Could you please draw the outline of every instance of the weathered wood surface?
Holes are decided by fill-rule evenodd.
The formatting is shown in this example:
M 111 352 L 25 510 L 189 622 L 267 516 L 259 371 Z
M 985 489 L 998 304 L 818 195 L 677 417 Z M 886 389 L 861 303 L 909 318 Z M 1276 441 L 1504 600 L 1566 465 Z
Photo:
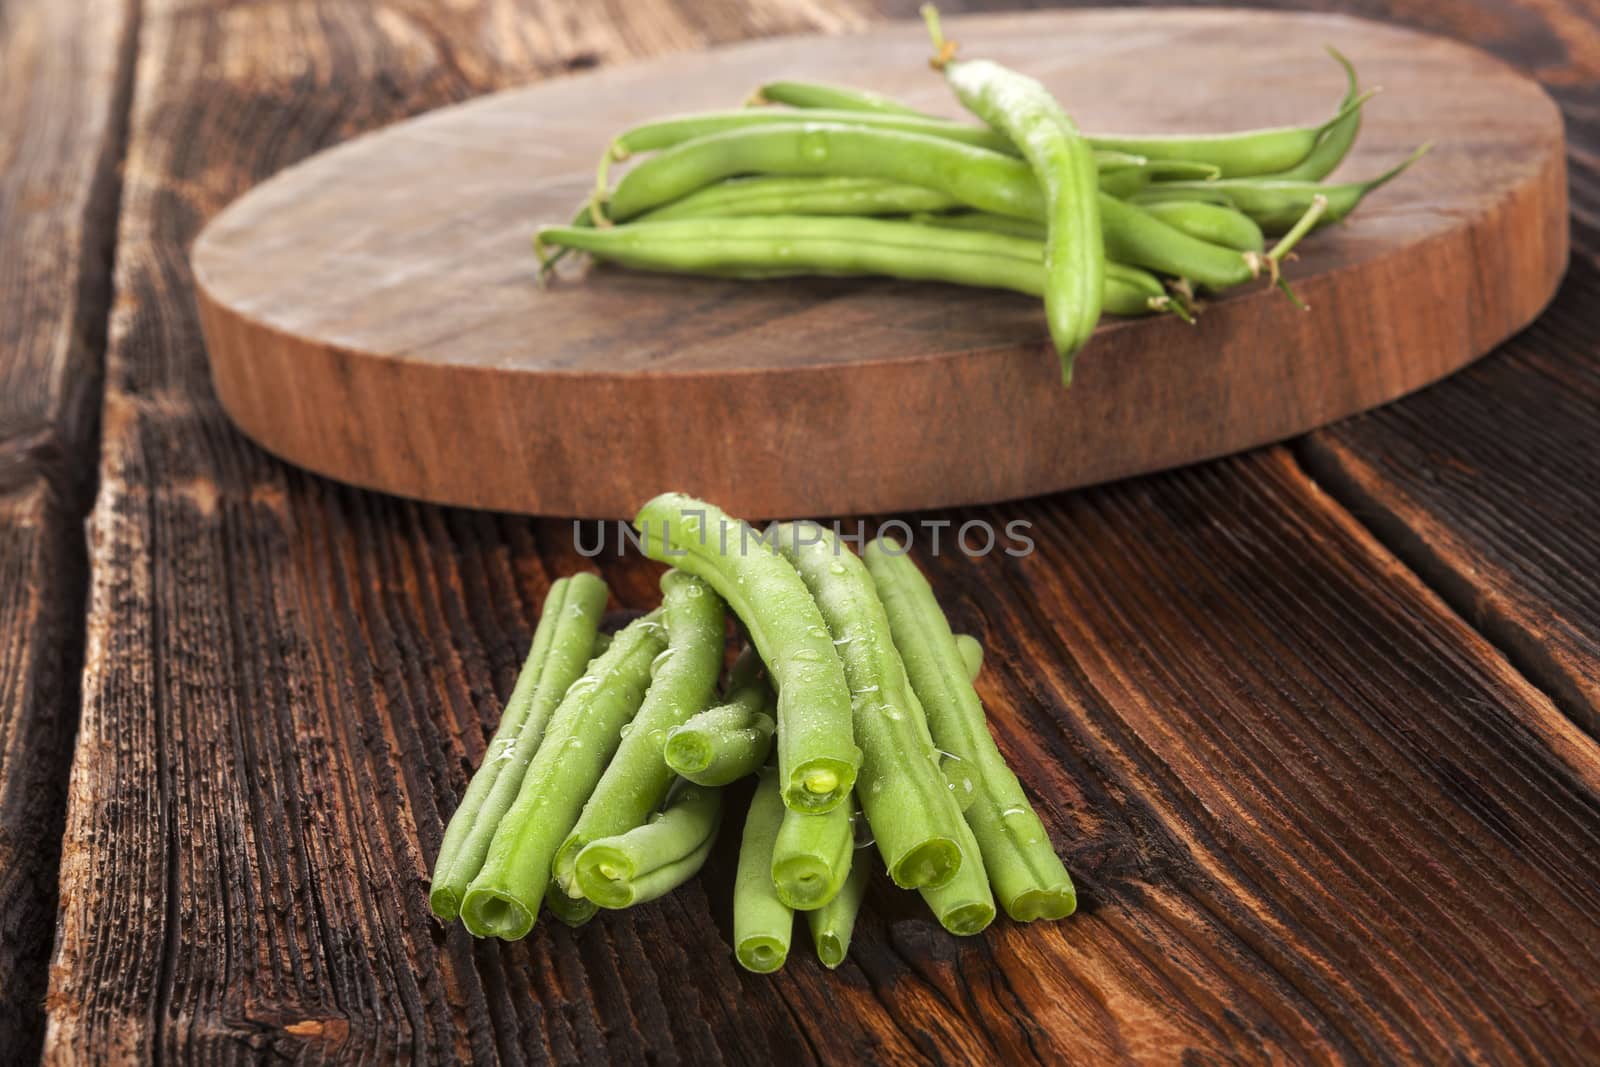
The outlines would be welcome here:
M 211 1060 L 284 1056 L 553 1061 L 946 1060 L 1390 1058 L 1582 1062 L 1600 1057 L 1600 758 L 1594 742 L 1279 450 L 1097 490 L 949 517 L 1031 520 L 1039 552 L 1023 561 L 945 559 L 931 569 L 938 590 L 991 650 L 982 685 L 1004 749 L 1016 762 L 1084 889 L 1084 914 L 1054 928 L 997 927 L 973 941 L 947 938 L 913 901 L 878 887 L 846 966 L 830 976 L 803 957 L 775 979 L 740 974 L 728 955 L 726 867 L 661 903 L 572 932 L 543 926 L 518 946 L 476 945 L 426 915 L 425 877 L 443 826 L 510 684 L 548 578 L 578 568 L 570 526 L 435 509 L 335 486 L 273 462 L 230 429 L 209 388 L 185 271 L 185 247 L 204 220 L 254 181 L 330 142 L 404 114 L 563 68 L 734 36 L 856 24 L 859 14 L 834 6 L 629 5 L 604 22 L 509 4 L 248 4 L 230 10 L 149 1 L 144 5 L 115 277 L 82 713 L 72 781 L 46 1053 L 53 1062 L 160 1055 Z M 603 567 L 623 607 L 654 597 L 654 567 L 608 558 Z M 1582 36 L 1527 6 L 1505 38 Z M 1559 367 L 1590 354 L 1580 341 L 1540 350 Z M 1535 542 L 1555 560 L 1582 559 L 1553 537 Z M 1475 542 L 1485 555 L 1508 543 L 1494 530 Z M 1499 5 L 1472 10 L 1492 25 L 1507 17 Z M 1448 513 L 1452 482 L 1431 492 Z
M 1357 60 L 1365 86 L 1384 87 L 1340 176 L 1377 176 L 1430 140 L 1438 147 L 1401 180 L 1373 194 L 1350 219 L 1306 242 L 1290 272 L 1310 315 L 1263 281 L 1211 302 L 1199 329 L 1168 317 L 1102 322 L 1065 391 L 1038 300 L 989 290 L 866 279 L 789 279 L 768 284 L 601 269 L 538 286 L 528 232 L 535 221 L 564 222 L 589 190 L 608 138 L 671 110 L 725 109 L 770 77 L 850 82 L 955 117 L 962 109 L 926 63 L 929 39 L 917 23 L 896 22 L 862 34 L 796 36 L 603 69 L 434 112 L 332 150 L 276 176 L 226 208 L 195 241 L 192 263 L 216 391 L 240 429 L 276 455 L 338 480 L 428 501 L 542 515 L 624 518 L 667 483 L 745 515 L 776 517 L 954 506 L 1022 498 L 1190 463 L 1284 439 L 1432 384 L 1518 331 L 1547 305 L 1567 264 L 1567 186 L 1560 114 L 1538 84 L 1478 50 L 1382 23 L 1321 14 L 1206 10 L 1019 13 L 949 19 L 945 29 L 969 51 L 1039 77 L 1087 130 L 1251 128 L 1322 120 L 1346 84 L 1321 47 L 1332 41 Z M 729 410 L 764 428 L 758 435 L 717 430 Z M 1160 65 L 1163 78 L 1128 79 L 1123 72 Z
M 56 906 L 57 862 L 77 707 L 86 563 L 81 527 L 92 490 L 99 374 L 115 185 L 128 22 L 121 2 L 101 0 L 71 7 L 48 0 L 13 0 L 0 6 L 0 1048 L 9 1062 L 25 1062 L 35 1054 L 43 1032 L 43 1005 Z

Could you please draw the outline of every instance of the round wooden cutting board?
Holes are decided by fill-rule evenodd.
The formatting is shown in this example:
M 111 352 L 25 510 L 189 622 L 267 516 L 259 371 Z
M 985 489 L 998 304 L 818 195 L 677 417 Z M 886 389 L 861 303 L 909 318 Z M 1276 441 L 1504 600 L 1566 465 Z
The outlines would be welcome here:
M 928 43 L 920 24 L 889 24 L 856 36 L 772 39 L 546 82 L 428 114 L 333 149 L 276 176 L 222 212 L 200 236 L 192 255 L 217 391 L 240 428 L 275 454 L 333 478 L 430 501 L 541 514 L 621 518 L 666 488 L 700 494 L 739 514 L 762 518 L 927 508 L 1021 497 L 1191 462 L 1270 442 L 1385 402 L 1451 373 L 1529 322 L 1552 297 L 1567 260 L 1566 184 L 1560 114 L 1537 86 L 1481 52 L 1443 40 L 1350 18 L 1221 10 L 1131 10 L 1048 13 L 949 20 L 964 55 L 991 57 L 1042 79 L 1086 130 L 1204 131 L 1321 120 L 1343 93 L 1343 75 L 1321 50 L 1331 43 L 1355 60 L 1365 86 L 1383 85 L 1341 178 L 1372 176 L 1429 139 L 1437 148 L 1408 174 L 1370 197 L 1350 222 L 1312 237 L 1288 271 L 1309 313 L 1264 287 L 1215 301 L 1194 328 L 1172 319 L 1104 324 L 1079 359 L 1074 387 L 1063 390 L 1039 305 L 1014 294 L 884 280 L 821 279 L 739 283 L 598 269 L 539 288 L 530 241 L 536 223 L 565 221 L 592 185 L 594 165 L 613 132 L 663 113 L 737 106 L 759 82 L 780 77 L 843 82 L 890 93 L 935 112 L 959 114 L 941 79 L 927 68 Z

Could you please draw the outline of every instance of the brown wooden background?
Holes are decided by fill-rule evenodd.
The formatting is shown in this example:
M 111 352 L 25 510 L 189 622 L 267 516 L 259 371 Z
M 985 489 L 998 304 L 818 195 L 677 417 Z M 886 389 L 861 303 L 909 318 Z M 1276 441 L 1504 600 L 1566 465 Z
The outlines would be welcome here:
M 254 182 L 336 140 L 443 103 L 578 68 L 734 39 L 911 16 L 912 0 L 637 0 L 383 0 L 0 0 L 0 1046 L 9 1062 L 164 1058 L 717 1062 L 1380 1059 L 1596 1062 L 1600 1049 L 1600 474 L 1600 18 L 1589 0 L 1363 0 L 1342 8 L 1480 42 L 1546 83 L 1569 120 L 1576 255 L 1562 296 L 1538 324 L 1460 376 L 1400 404 L 1276 449 L 1100 489 L 949 516 L 1031 520 L 1040 551 L 1023 561 L 938 564 L 936 587 L 991 651 L 982 686 L 1001 736 L 1083 887 L 1084 912 L 1069 923 L 952 940 L 902 896 L 875 890 L 847 967 L 826 975 L 803 952 L 775 979 L 741 974 L 728 953 L 726 863 L 668 901 L 573 932 L 544 926 L 519 946 L 480 945 L 429 920 L 423 891 L 439 835 L 513 676 L 549 576 L 578 568 L 569 525 L 431 508 L 343 488 L 277 464 L 230 429 L 210 390 L 184 255 L 202 222 Z M 654 567 L 613 558 L 603 567 L 623 607 L 654 598 Z

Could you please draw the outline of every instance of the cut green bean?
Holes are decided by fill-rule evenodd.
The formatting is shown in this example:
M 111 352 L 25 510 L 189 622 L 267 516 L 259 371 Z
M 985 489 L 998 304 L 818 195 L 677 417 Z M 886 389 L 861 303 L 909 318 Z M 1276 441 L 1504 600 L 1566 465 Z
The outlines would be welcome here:
M 574 873 L 578 856 L 590 841 L 622 834 L 642 825 L 659 808 L 676 776 L 662 756 L 667 732 L 710 705 L 722 667 L 726 625 L 723 601 L 703 579 L 673 569 L 662 576 L 663 605 L 660 612 L 669 643 L 652 666 L 652 679 L 639 711 L 619 732 L 623 735 L 615 752 L 554 859 L 553 878 L 568 896 L 582 895 Z
M 678 493 L 666 493 L 646 503 L 634 520 L 645 554 L 704 578 L 739 616 L 773 677 L 778 694 L 776 744 L 784 803 L 795 810 L 823 812 L 841 803 L 851 794 L 862 755 L 853 739 L 850 694 L 843 669 L 816 603 L 793 567 L 748 524 L 731 518 L 712 505 Z M 661 223 L 665 226 L 698 225 L 694 223 Z
M 974 637 L 967 634 L 956 634 L 955 639 L 957 647 L 967 671 L 969 680 L 976 681 L 981 672 L 984 656 L 983 645 Z
M 790 559 L 814 597 L 843 661 L 854 706 L 855 735 L 863 751 L 861 805 L 892 879 L 903 888 L 939 885 L 952 879 L 961 863 L 959 843 L 963 817 L 940 769 L 938 755 L 895 645 L 871 577 L 863 563 L 827 529 L 813 524 L 786 524 L 778 528 L 779 549 Z
M 762 771 L 747 813 L 742 834 L 733 898 L 733 928 L 736 959 L 748 970 L 758 973 L 771 973 L 783 967 L 790 947 L 794 923 L 792 910 L 779 898 L 771 876 L 773 851 L 786 810 L 777 775 L 769 768 Z
M 706 187 L 638 217 L 638 221 L 668 221 L 672 219 L 772 215 L 832 215 L 873 216 L 945 211 L 961 206 L 959 201 L 943 193 L 918 186 L 860 177 L 795 177 L 776 175 L 731 178 Z
M 1072 120 L 1040 82 L 988 60 L 954 60 L 952 43 L 944 41 L 935 7 L 927 5 L 923 9 L 938 57 L 933 61 L 963 105 L 1020 149 L 1043 193 L 1045 204 L 1045 302 L 1047 324 L 1061 362 L 1063 382 L 1070 385 L 1075 354 L 1085 345 L 1099 321 L 1104 287 L 1104 255 L 1098 200 L 1098 177 L 1092 150 Z
M 721 817 L 722 790 L 684 783 L 676 789 L 664 810 L 627 832 L 589 841 L 577 856 L 574 865 L 576 883 L 583 897 L 606 909 L 618 909 L 653 900 L 678 887 L 699 871 L 714 844 Z
M 935 887 L 922 887 L 919 891 L 943 927 L 954 935 L 967 936 L 978 934 L 992 922 L 996 914 L 994 895 L 981 853 L 971 828 L 963 823 L 959 841 L 963 859 L 955 877 L 943 885 Z
M 1201 195 L 1224 195 L 1249 216 L 1269 235 L 1284 234 L 1309 211 L 1315 198 L 1322 195 L 1329 204 L 1318 224 L 1324 226 L 1342 220 L 1368 195 L 1400 175 L 1431 149 L 1431 143 L 1422 146 L 1393 168 L 1367 181 L 1323 185 L 1313 181 L 1287 181 L 1267 178 L 1222 180 L 1208 183 L 1176 182 L 1150 186 L 1135 196 L 1136 201 L 1142 203 L 1166 200 L 1186 200 Z
M 829 902 L 840 890 L 849 872 L 855 847 L 853 805 L 843 804 L 826 813 L 814 814 L 790 811 L 786 813 L 775 843 L 771 874 L 779 898 L 794 910 L 813 910 Z
M 787 80 L 776 80 L 765 83 L 749 98 L 752 105 L 769 103 L 810 110 L 830 109 L 869 114 L 887 114 L 928 118 L 927 114 L 884 95 L 843 86 Z
M 866 561 L 884 606 L 896 646 L 900 649 L 913 687 L 923 704 L 936 745 L 959 758 L 976 783 L 976 797 L 966 813 L 990 879 L 1008 915 L 1019 921 L 1063 917 L 1073 911 L 1076 900 L 1072 882 L 1014 773 L 1010 770 L 987 728 L 984 711 L 970 680 L 956 640 L 926 578 L 898 544 L 881 539 L 867 546 Z
M 668 732 L 664 754 L 667 764 L 683 778 L 704 786 L 722 786 L 756 772 L 768 759 L 775 730 L 775 697 L 769 684 L 759 676 L 760 660 L 753 647 L 745 649 L 736 665 L 723 704 L 698 714 Z
M 830 969 L 836 969 L 846 958 L 855 922 L 870 881 L 870 866 L 864 860 L 853 865 L 843 887 L 826 905 L 805 913 L 819 960 Z
M 1247 215 L 1237 209 L 1199 201 L 1163 201 L 1140 205 L 1143 211 L 1190 236 L 1222 247 L 1244 252 L 1262 253 L 1266 244 L 1261 228 Z
M 1340 165 L 1354 144 L 1360 129 L 1364 103 L 1377 93 L 1377 89 L 1364 94 L 1359 89 L 1356 70 L 1349 60 L 1337 50 L 1328 45 L 1327 50 L 1346 73 L 1347 89 L 1342 106 L 1343 115 L 1325 127 L 1313 150 L 1297 166 L 1269 175 L 1275 180 L 1321 181 Z
M 544 897 L 544 903 L 549 912 L 565 925 L 575 928 L 584 925 L 594 918 L 598 911 L 598 905 L 585 897 L 571 897 L 553 879 Z
M 499 823 L 516 799 L 527 768 L 535 756 L 551 716 L 569 688 L 583 673 L 597 638 L 597 627 L 606 603 L 607 587 L 598 577 L 586 573 L 556 580 L 548 592 L 527 660 L 502 713 L 500 724 L 447 828 L 434 869 L 429 898 L 430 908 L 446 923 L 457 917 L 464 892 L 481 868 Z
M 663 222 L 639 222 L 602 229 L 541 228 L 536 239 L 540 244 L 579 249 L 611 262 L 636 269 L 728 277 L 769 278 L 816 274 L 840 276 L 876 275 L 1010 290 L 1039 297 L 1045 284 L 1042 243 L 935 221 L 946 217 L 930 216 L 927 224 L 886 220 L 788 216 L 757 216 L 731 219 L 686 219 Z M 1171 309 L 1160 283 L 1147 272 L 1121 265 L 1107 264 L 1102 306 L 1110 313 L 1133 316 Z
M 621 729 L 637 712 L 649 683 L 652 661 L 666 646 L 657 613 L 641 617 L 617 634 L 606 653 L 590 663 L 583 676 L 573 683 L 551 717 L 543 739 L 525 775 L 517 799 L 497 826 L 482 868 L 466 889 L 461 906 L 461 919 L 475 936 L 516 940 L 528 934 L 551 882 L 554 854 L 569 831 L 619 743 Z

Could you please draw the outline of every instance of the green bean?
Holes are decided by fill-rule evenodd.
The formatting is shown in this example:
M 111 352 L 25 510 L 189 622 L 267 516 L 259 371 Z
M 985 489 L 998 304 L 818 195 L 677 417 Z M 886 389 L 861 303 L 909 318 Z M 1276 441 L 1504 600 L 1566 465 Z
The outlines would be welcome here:
M 1347 90 L 1342 107 L 1343 115 L 1325 127 L 1314 149 L 1297 166 L 1269 175 L 1276 180 L 1294 180 L 1319 181 L 1335 170 L 1344 159 L 1357 138 L 1362 120 L 1362 105 L 1374 95 L 1377 89 L 1362 95 L 1359 89 L 1356 70 L 1346 57 L 1332 46 L 1327 46 L 1327 51 L 1344 70 L 1347 80 Z
M 1269 178 L 1221 180 L 1207 183 L 1176 182 L 1153 185 L 1134 197 L 1140 204 L 1164 200 L 1187 200 L 1198 194 L 1218 194 L 1226 196 L 1243 212 L 1255 220 L 1264 232 L 1270 235 L 1285 233 L 1309 210 L 1314 199 L 1319 196 L 1326 198 L 1328 206 L 1318 225 L 1327 225 L 1347 217 L 1367 195 L 1396 178 L 1431 149 L 1431 143 L 1422 146 L 1393 168 L 1368 181 L 1334 184 L 1321 184 L 1310 181 L 1286 181 Z
M 853 865 L 843 886 L 831 901 L 819 908 L 805 913 L 819 960 L 830 969 L 836 969 L 846 957 L 855 921 L 870 881 L 870 866 L 863 861 Z
M 641 825 L 658 809 L 676 777 L 663 758 L 666 733 L 711 704 L 722 665 L 726 623 L 723 601 L 701 578 L 673 569 L 661 577 L 663 600 L 661 613 L 669 644 L 652 666 L 652 681 L 637 714 L 619 731 L 622 735 L 615 753 L 554 858 L 552 876 L 568 897 L 582 895 L 574 876 L 578 854 L 593 840 L 622 834 Z
M 1214 289 L 1224 289 L 1248 282 L 1259 274 L 1260 265 L 1239 252 L 1217 246 L 1184 233 L 1133 205 L 1101 196 L 1106 255 L 1116 260 L 1162 273 L 1190 279 Z
M 780 899 L 793 910 L 812 910 L 826 904 L 839 892 L 849 872 L 855 847 L 853 805 L 841 804 L 827 813 L 817 814 L 787 811 L 774 845 L 771 876 Z
M 980 850 L 971 828 L 963 822 L 959 839 L 962 861 L 955 877 L 943 885 L 935 887 L 922 887 L 919 891 L 945 929 L 953 934 L 968 936 L 978 934 L 993 921 L 996 913 L 993 893 Z
M 853 701 L 855 733 L 863 752 L 861 805 L 893 881 L 906 889 L 943 884 L 953 877 L 962 860 L 959 848 L 962 815 L 940 769 L 938 754 L 894 643 L 871 577 L 863 563 L 829 531 L 814 524 L 786 524 L 778 528 L 779 549 L 790 559 L 813 596 L 839 650 Z
M 1042 259 L 1044 230 L 1043 224 L 1034 220 L 976 211 L 963 211 L 946 213 L 913 213 L 908 220 L 916 224 L 943 228 L 985 232 L 1020 238 L 1040 243 L 1039 252 Z
M 481 868 L 498 825 L 516 798 L 527 768 L 534 757 L 551 716 L 572 683 L 584 673 L 607 596 L 606 584 L 590 573 L 556 580 L 549 589 L 527 660 L 502 713 L 500 723 L 479 767 L 448 824 L 434 869 L 429 898 L 430 908 L 446 923 L 458 916 L 462 894 Z
M 944 211 L 960 206 L 960 202 L 945 194 L 918 186 L 859 177 L 797 177 L 769 175 L 735 178 L 720 181 L 637 217 L 638 221 L 667 221 L 686 218 L 729 217 L 769 215 L 836 215 L 869 216 Z
M 991 233 L 984 229 L 885 220 L 794 216 L 758 216 L 732 219 L 696 219 L 632 223 L 603 229 L 541 228 L 537 243 L 580 249 L 612 262 L 637 269 L 730 277 L 769 278 L 811 274 L 876 275 L 1005 289 L 1039 297 L 1044 291 L 1043 247 L 1040 242 Z M 1104 309 L 1118 315 L 1140 315 L 1169 308 L 1159 282 L 1145 272 L 1118 265 L 1106 265 Z
M 955 639 L 957 647 L 968 673 L 969 680 L 976 681 L 981 672 L 984 656 L 984 650 L 982 644 L 973 636 L 966 634 L 956 634 Z
M 862 756 L 852 737 L 850 693 L 841 664 L 816 603 L 793 567 L 750 527 L 709 504 L 678 493 L 666 493 L 646 503 L 634 519 L 645 554 L 701 576 L 717 590 L 742 621 L 773 678 L 778 694 L 776 744 L 784 804 L 794 810 L 823 812 L 843 802 L 851 792 Z
M 747 647 L 736 662 L 724 703 L 700 713 L 668 732 L 664 754 L 667 764 L 683 778 L 704 786 L 722 786 L 755 772 L 767 761 L 775 728 L 775 698 L 769 684 L 759 676 L 761 663 L 753 647 Z
M 467 887 L 460 912 L 464 924 L 476 936 L 518 940 L 530 931 L 549 884 L 555 851 L 576 822 L 583 805 L 620 741 L 620 729 L 637 712 L 650 680 L 650 662 L 666 647 L 657 613 L 641 617 L 617 634 L 607 652 L 590 663 L 583 676 L 573 683 L 552 716 L 543 739 L 525 775 L 517 799 L 500 822 L 481 870 Z
M 793 911 L 779 898 L 771 876 L 773 850 L 786 810 L 777 775 L 768 767 L 760 773 L 743 827 L 733 898 L 733 928 L 736 959 L 748 970 L 758 973 L 769 973 L 782 968 L 788 954 L 793 930 Z
M 928 117 L 925 113 L 881 94 L 841 86 L 785 80 L 775 80 L 762 85 L 751 97 L 750 104 L 779 104 L 802 109 L 829 109 L 856 112 Z
M 1261 228 L 1247 215 L 1236 209 L 1199 201 L 1165 201 L 1140 205 L 1146 213 L 1190 236 L 1218 246 L 1244 252 L 1262 252 L 1266 244 Z
M 1008 914 L 1017 921 L 1065 917 L 1076 907 L 1072 882 L 1014 773 L 1009 769 L 986 725 L 984 711 L 968 676 L 957 642 L 926 578 L 898 544 L 881 539 L 867 546 L 866 559 L 913 687 L 922 702 L 936 745 L 959 758 L 976 783 L 976 798 L 965 814 L 992 882 Z
M 722 790 L 683 783 L 674 793 L 663 811 L 650 817 L 647 822 L 618 835 L 598 838 L 586 844 L 574 860 L 575 879 L 583 897 L 607 909 L 618 909 L 653 900 L 678 887 L 700 870 L 714 845 L 721 818 Z
M 565 925 L 575 928 L 583 926 L 593 919 L 598 912 L 598 906 L 591 900 L 585 897 L 571 897 L 552 879 L 544 898 L 545 907 L 551 914 Z

